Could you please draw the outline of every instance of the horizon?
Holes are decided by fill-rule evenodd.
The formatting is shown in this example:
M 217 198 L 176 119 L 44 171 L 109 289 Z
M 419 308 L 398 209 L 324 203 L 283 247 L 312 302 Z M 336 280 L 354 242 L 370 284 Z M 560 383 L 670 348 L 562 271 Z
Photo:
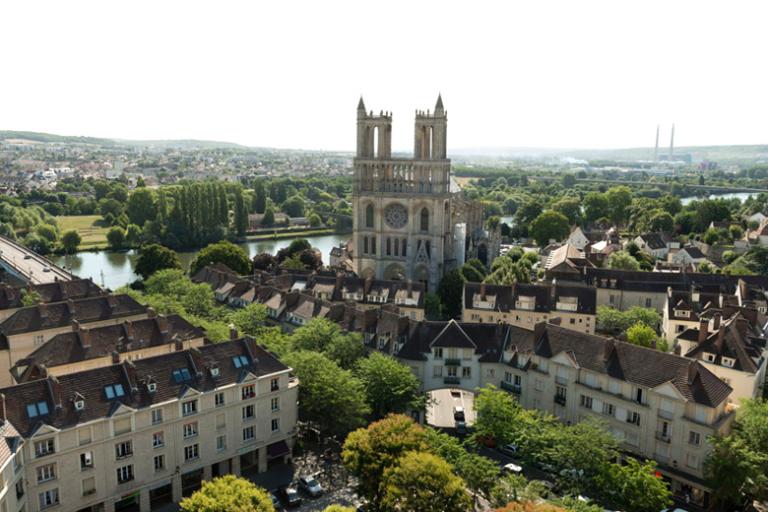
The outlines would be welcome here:
M 669 148 L 670 126 L 675 123 L 675 147 L 765 145 L 763 122 L 768 112 L 762 89 L 768 75 L 761 63 L 761 22 L 768 8 L 757 1 L 726 8 L 716 4 L 651 2 L 635 7 L 599 1 L 541 6 L 492 3 L 472 11 L 435 2 L 387 5 L 386 9 L 357 5 L 303 3 L 299 6 L 223 4 L 214 9 L 182 2 L 110 4 L 87 1 L 75 5 L 50 2 L 41 6 L 13 3 L 6 19 L 18 20 L 0 32 L 0 43 L 14 49 L 3 62 L 10 78 L 0 85 L 2 123 L 13 130 L 131 140 L 198 140 L 227 142 L 253 147 L 347 152 L 355 150 L 355 107 L 362 94 L 368 110 L 393 112 L 393 151 L 408 153 L 413 143 L 413 111 L 431 109 L 441 92 L 448 115 L 448 152 L 494 148 L 564 149 L 569 151 L 653 148 L 656 128 L 660 124 L 659 148 Z

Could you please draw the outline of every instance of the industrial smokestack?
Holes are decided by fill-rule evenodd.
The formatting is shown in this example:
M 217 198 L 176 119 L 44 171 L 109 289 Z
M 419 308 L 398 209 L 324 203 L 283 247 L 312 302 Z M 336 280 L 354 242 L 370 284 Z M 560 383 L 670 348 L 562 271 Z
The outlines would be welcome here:
M 671 161 L 673 160 L 674 148 L 674 144 L 675 126 L 676 125 L 672 124 L 671 133 L 670 145 L 669 154 L 669 160 Z
M 658 124 L 657 125 L 654 155 L 654 162 L 658 162 L 658 158 L 659 140 L 659 132 L 660 128 Z

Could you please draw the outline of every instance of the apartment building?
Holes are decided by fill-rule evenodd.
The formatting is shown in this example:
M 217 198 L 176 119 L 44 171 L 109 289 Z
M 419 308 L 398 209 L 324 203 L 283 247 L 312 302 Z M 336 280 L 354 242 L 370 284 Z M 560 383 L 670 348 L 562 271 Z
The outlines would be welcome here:
M 24 480 L 22 447 L 23 443 L 22 437 L 10 422 L 4 420 L 0 426 L 0 512 L 16 512 L 24 509 L 26 502 L 26 489 Z
M 537 323 L 530 329 L 510 325 L 449 322 L 404 322 L 380 316 L 376 330 L 365 338 L 370 348 L 392 354 L 422 379 L 424 391 L 454 386 L 472 391 L 487 384 L 493 384 L 515 395 L 522 406 L 551 413 L 566 423 L 575 423 L 589 416 L 600 418 L 619 441 L 623 451 L 642 458 L 656 459 L 659 472 L 669 481 L 673 493 L 706 506 L 709 490 L 703 482 L 703 462 L 711 448 L 707 441 L 709 435 L 728 432 L 734 415 L 728 401 L 733 389 L 699 361 L 565 328 L 555 319 Z
M 76 322 L 70 332 L 58 334 L 39 347 L 26 357 L 17 361 L 11 369 L 11 373 L 16 383 L 39 379 L 50 374 L 56 376 L 119 363 L 125 360 L 132 360 L 159 355 L 177 350 L 200 346 L 205 343 L 205 333 L 199 328 L 194 326 L 179 315 L 156 315 L 153 308 L 147 308 L 148 318 L 92 328 L 82 326 Z M 238 337 L 235 331 L 233 339 Z
M 552 283 L 541 285 L 516 283 L 512 285 L 493 285 L 482 283 L 465 283 L 464 288 L 462 308 L 462 322 L 492 323 L 497 322 L 531 328 L 536 323 L 556 317 L 561 318 L 561 325 L 588 334 L 594 332 L 596 321 L 596 290 L 592 287 L 570 283 L 561 285 L 556 279 Z
M 28 301 L 48 303 L 65 301 L 71 299 L 80 299 L 105 295 L 105 291 L 100 288 L 90 279 L 74 279 L 70 281 L 55 281 L 50 283 L 32 284 L 25 286 L 10 286 L 4 283 L 0 283 L 0 322 L 4 321 L 19 309 L 28 305 Z
M 19 505 L 30 512 L 47 510 L 78 511 L 148 510 L 178 500 L 199 488 L 202 481 L 227 473 L 242 474 L 265 471 L 271 464 L 290 458 L 297 415 L 297 381 L 290 376 L 290 369 L 248 337 L 60 376 L 31 381 L 0 390 L 4 423 L 15 425 L 23 442 L 22 449 L 25 504 Z

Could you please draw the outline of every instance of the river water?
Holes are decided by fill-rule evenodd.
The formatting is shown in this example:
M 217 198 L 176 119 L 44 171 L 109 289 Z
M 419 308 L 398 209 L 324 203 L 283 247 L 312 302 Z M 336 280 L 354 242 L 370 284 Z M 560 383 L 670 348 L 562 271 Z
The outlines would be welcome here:
M 71 271 L 76 275 L 85 278 L 90 278 L 99 285 L 113 290 L 130 283 L 138 278 L 133 271 L 134 265 L 138 255 L 135 250 L 115 252 L 111 251 L 84 252 L 63 256 L 50 256 L 52 262 Z M 333 234 L 305 238 L 313 245 L 321 251 L 324 264 L 328 264 L 331 250 L 335 246 L 347 241 L 351 238 L 351 234 Z M 273 254 L 290 244 L 293 239 L 287 239 L 251 241 L 239 244 L 252 257 L 257 254 L 267 252 Z M 198 251 L 192 251 L 178 252 L 182 265 L 186 269 Z
M 706 197 L 708 199 L 739 199 L 742 203 L 751 196 L 756 196 L 756 193 L 744 192 L 740 192 L 736 193 L 712 194 Z M 701 200 L 705 197 L 691 196 L 689 197 L 681 198 L 681 202 L 684 206 L 696 200 Z

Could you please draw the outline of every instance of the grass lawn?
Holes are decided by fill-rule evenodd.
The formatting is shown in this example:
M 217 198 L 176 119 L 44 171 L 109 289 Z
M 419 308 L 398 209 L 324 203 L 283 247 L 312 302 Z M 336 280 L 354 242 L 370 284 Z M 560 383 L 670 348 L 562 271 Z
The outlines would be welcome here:
M 79 216 L 61 216 L 55 217 L 61 233 L 74 228 L 82 237 L 82 241 L 80 245 L 80 249 L 91 249 L 105 247 L 107 246 L 106 235 L 108 228 L 101 226 L 99 222 L 102 218 L 100 215 L 83 215 Z

